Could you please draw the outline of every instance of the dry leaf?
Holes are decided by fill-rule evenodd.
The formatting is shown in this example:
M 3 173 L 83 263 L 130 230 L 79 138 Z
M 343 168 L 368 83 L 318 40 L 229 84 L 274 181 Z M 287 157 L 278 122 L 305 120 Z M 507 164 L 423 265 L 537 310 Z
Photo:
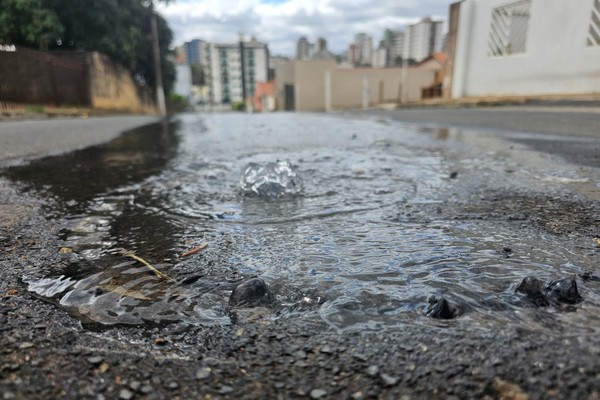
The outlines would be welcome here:
M 59 249 L 59 253 L 62 254 L 69 254 L 73 253 L 73 249 L 68 247 L 62 247 Z

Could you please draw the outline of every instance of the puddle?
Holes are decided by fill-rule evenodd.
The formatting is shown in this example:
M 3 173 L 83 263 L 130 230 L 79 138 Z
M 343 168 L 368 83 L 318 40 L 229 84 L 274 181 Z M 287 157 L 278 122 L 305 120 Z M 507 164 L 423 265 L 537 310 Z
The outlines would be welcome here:
M 534 237 L 530 230 L 506 222 L 446 221 L 433 214 L 424 220 L 404 221 L 397 219 L 399 205 L 443 204 L 439 194 L 451 184 L 450 174 L 455 168 L 442 149 L 449 142 L 456 143 L 455 134 L 447 130 L 432 132 L 432 137 L 396 123 L 302 114 L 249 115 L 245 114 L 182 115 L 176 123 L 129 132 L 113 142 L 59 157 L 51 157 L 7 170 L 6 175 L 48 198 L 48 213 L 65 224 L 60 240 L 75 253 L 67 256 L 69 266 L 56 266 L 56 275 L 28 283 L 31 290 L 56 302 L 82 321 L 92 324 L 232 324 L 228 298 L 234 286 L 245 279 L 260 277 L 269 284 L 276 300 L 267 318 L 320 318 L 338 329 L 393 329 L 412 324 L 469 329 L 493 330 L 512 322 L 529 329 L 591 334 L 600 330 L 598 287 L 582 286 L 580 292 L 586 300 L 571 312 L 553 307 L 536 309 L 521 306 L 513 292 L 523 277 L 533 274 L 545 282 L 593 268 L 591 257 L 573 252 L 556 237 Z M 246 165 L 271 163 L 287 159 L 304 182 L 301 193 L 274 199 L 245 195 L 240 188 L 240 177 Z M 462 309 L 461 317 L 447 322 L 425 317 L 430 295 L 441 295 Z M 482 176 L 515 167 L 502 157 L 473 152 L 473 158 L 460 160 L 465 168 L 483 168 Z M 141 264 L 116 252 L 125 247 L 175 280 L 162 280 Z M 183 259 L 181 253 L 208 242 L 208 249 Z M 534 177 L 536 169 L 520 168 L 518 178 Z M 501 249 L 510 245 L 514 254 L 508 259 Z

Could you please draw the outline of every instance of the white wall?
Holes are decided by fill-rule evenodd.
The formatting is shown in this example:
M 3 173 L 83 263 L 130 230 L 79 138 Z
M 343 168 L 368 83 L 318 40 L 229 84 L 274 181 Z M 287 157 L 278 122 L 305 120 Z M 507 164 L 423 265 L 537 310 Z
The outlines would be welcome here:
M 525 52 L 501 57 L 488 56 L 488 42 L 492 9 L 513 3 L 513 0 L 466 0 L 461 3 L 454 66 L 452 97 L 563 94 L 600 93 L 600 47 L 587 47 L 586 39 L 594 0 L 532 0 Z

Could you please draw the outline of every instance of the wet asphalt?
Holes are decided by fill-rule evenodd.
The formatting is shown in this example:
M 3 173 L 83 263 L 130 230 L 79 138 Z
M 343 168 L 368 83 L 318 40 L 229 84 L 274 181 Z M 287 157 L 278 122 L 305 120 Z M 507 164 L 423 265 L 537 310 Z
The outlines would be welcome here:
M 474 330 L 469 337 L 458 336 L 443 325 L 428 330 L 412 326 L 386 335 L 375 332 L 343 334 L 317 321 L 312 325 L 276 322 L 267 324 L 257 315 L 244 316 L 245 324 L 184 330 L 176 325 L 163 328 L 123 328 L 89 331 L 63 311 L 28 292 L 20 279 L 24 271 L 33 267 L 42 271 L 63 260 L 57 250 L 56 236 L 61 227 L 43 216 L 43 199 L 29 198 L 8 182 L 0 178 L 0 392 L 4 399 L 88 398 L 93 399 L 258 398 L 363 399 L 600 399 L 600 342 L 596 334 L 573 336 L 567 331 L 545 336 L 508 326 L 493 333 Z M 572 244 L 573 252 L 586 251 L 589 257 L 599 257 L 591 239 L 598 234 L 599 203 L 576 195 L 550 192 L 545 194 L 493 192 L 487 181 L 479 186 L 460 180 L 440 211 L 445 219 L 498 221 L 531 226 L 531 230 L 542 237 L 551 235 Z M 494 109 L 447 109 L 368 111 L 369 115 L 378 115 L 408 123 L 492 130 L 501 135 L 517 131 L 560 137 L 560 146 L 541 137 L 527 136 L 527 146 L 596 168 L 597 153 L 594 149 L 600 140 L 600 113 L 587 112 Z M 62 153 L 110 140 L 126 129 L 152 122 L 151 117 L 105 117 L 82 120 L 0 121 L 0 166 L 51 154 Z M 399 218 L 422 220 L 432 213 L 427 204 L 399 211 Z M 568 136 L 597 138 L 574 146 Z

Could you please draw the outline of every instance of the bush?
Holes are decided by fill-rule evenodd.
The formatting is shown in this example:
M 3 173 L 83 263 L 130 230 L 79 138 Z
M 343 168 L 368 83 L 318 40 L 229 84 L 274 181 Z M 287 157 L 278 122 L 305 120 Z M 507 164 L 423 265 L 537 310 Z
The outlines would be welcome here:
M 232 102 L 232 110 L 237 111 L 245 111 L 246 107 L 246 106 L 245 102 L 242 101 Z

